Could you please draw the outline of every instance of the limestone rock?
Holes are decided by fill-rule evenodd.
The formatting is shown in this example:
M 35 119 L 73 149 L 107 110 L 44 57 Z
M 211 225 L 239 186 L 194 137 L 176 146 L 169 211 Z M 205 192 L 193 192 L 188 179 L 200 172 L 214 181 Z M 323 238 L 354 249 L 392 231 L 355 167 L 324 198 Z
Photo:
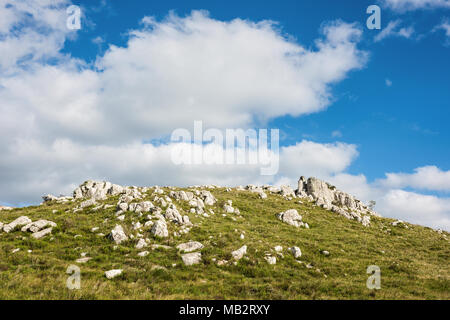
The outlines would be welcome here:
M 276 257 L 268 255 L 266 257 L 265 255 L 265 260 L 271 265 L 277 264 L 276 263 Z
M 11 232 L 12 231 L 16 228 L 19 227 L 32 223 L 31 219 L 30 219 L 26 216 L 22 216 L 16 219 L 12 222 L 3 226 L 3 231 L 7 233 Z
M 290 248 L 289 249 L 293 255 L 296 259 L 301 257 L 302 255 L 302 253 L 299 247 L 294 246 Z
M 188 241 L 190 242 L 179 244 L 176 248 L 179 250 L 187 253 L 199 250 L 203 248 L 204 246 L 200 242 L 194 241 Z
M 105 275 L 107 279 L 112 279 L 120 275 L 121 273 L 122 275 L 123 270 L 121 269 L 114 269 L 112 270 L 107 271 L 106 270 Z
M 108 236 L 108 238 L 109 238 L 117 244 L 119 244 L 123 242 L 128 240 L 128 238 L 124 231 L 122 226 L 120 225 L 116 225 L 115 227 Z
M 240 248 L 239 249 L 232 252 L 231 253 L 232 256 L 234 260 L 238 261 L 239 260 L 246 254 L 247 250 L 247 246 L 245 245 Z
M 284 212 L 282 212 L 277 215 L 278 219 L 290 225 L 297 227 L 304 226 L 304 224 L 302 221 L 302 217 L 295 209 L 291 209 Z
M 201 261 L 201 253 L 199 252 L 195 252 L 191 253 L 188 253 L 181 255 L 183 263 L 188 266 L 196 264 L 199 264 Z
M 36 239 L 40 239 L 49 234 L 52 232 L 52 227 L 48 228 L 38 232 L 32 234 L 32 237 Z
M 22 227 L 21 231 L 24 232 L 30 231 L 30 232 L 34 233 L 39 231 L 48 226 L 52 227 L 56 227 L 57 226 L 54 222 L 42 219 L 37 221 L 36 221 L 28 224 L 23 227 Z
M 155 236 L 160 237 L 168 237 L 169 235 L 166 222 L 162 218 L 154 223 L 151 229 L 151 233 Z
M 104 182 L 90 180 L 85 182 L 76 189 L 74 190 L 73 195 L 74 199 L 79 199 L 84 198 L 98 200 L 104 200 L 110 195 L 112 196 L 120 194 L 124 192 L 125 188 L 121 186 L 113 184 L 112 183 L 103 181 Z

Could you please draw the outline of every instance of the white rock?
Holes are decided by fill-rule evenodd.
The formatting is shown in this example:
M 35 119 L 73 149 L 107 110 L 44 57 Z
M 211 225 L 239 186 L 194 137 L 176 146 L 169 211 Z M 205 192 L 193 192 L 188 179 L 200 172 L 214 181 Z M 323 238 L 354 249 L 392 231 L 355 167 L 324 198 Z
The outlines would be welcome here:
M 284 212 L 282 212 L 277 215 L 278 219 L 290 225 L 292 225 L 296 227 L 299 227 L 304 225 L 302 222 L 302 216 L 298 214 L 297 210 L 293 209 L 291 209 Z
M 49 228 L 48 228 L 38 232 L 32 234 L 32 237 L 36 239 L 40 239 L 47 235 L 51 233 L 53 228 L 51 227 Z
M 120 276 L 118 275 L 122 274 L 123 270 L 121 269 L 115 269 L 107 271 L 105 273 L 106 278 L 109 279 L 113 279 L 115 277 Z
M 128 240 L 128 238 L 125 233 L 122 227 L 123 226 L 117 225 L 115 227 L 108 236 L 108 237 L 112 240 L 117 244 L 119 244 L 123 242 Z
M 11 232 L 12 231 L 17 227 L 19 227 L 32 223 L 31 219 L 30 219 L 26 216 L 22 216 L 16 219 L 12 222 L 3 226 L 3 231 L 7 233 Z
M 199 242 L 195 241 L 188 241 L 190 242 L 180 244 L 177 246 L 175 247 L 179 250 L 186 253 L 196 251 L 201 249 L 205 246 Z
M 196 264 L 199 264 L 201 261 L 201 253 L 199 252 L 195 252 L 191 253 L 188 253 L 181 255 L 183 263 L 188 266 Z
M 149 253 L 148 251 L 144 251 L 139 253 L 138 252 L 138 256 L 143 257 L 147 256 Z
M 281 246 L 275 246 L 274 249 L 276 252 L 281 252 L 283 249 L 283 247 Z
M 89 257 L 82 257 L 84 258 L 80 258 L 76 260 L 76 263 L 86 263 L 93 258 Z
M 266 256 L 265 259 L 270 265 L 272 265 L 276 264 L 276 257 L 270 256 Z
M 145 247 L 147 247 L 147 243 L 144 239 L 140 239 L 136 245 L 137 250 L 138 249 L 141 249 Z
M 151 229 L 151 233 L 155 236 L 160 237 L 168 237 L 169 235 L 166 222 L 164 222 L 166 221 L 161 219 L 154 223 L 154 224 Z
M 232 256 L 234 260 L 238 261 L 239 260 L 246 254 L 247 250 L 247 246 L 245 245 L 240 248 L 239 249 L 232 252 L 231 253 Z
M 39 220 L 34 222 L 33 222 L 26 225 L 21 229 L 22 232 L 26 232 L 29 231 L 33 233 L 37 232 L 48 226 L 52 227 L 56 227 L 57 226 L 54 222 L 46 220 Z
M 302 253 L 299 247 L 294 246 L 290 248 L 289 249 L 293 255 L 296 259 L 301 257 L 302 255 Z

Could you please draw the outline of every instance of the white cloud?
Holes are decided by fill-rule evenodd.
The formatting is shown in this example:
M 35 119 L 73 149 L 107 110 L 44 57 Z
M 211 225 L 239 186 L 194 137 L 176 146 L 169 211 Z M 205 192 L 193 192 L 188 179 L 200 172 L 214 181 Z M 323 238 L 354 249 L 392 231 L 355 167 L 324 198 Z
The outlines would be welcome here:
M 435 228 L 441 228 L 450 232 L 450 198 L 441 198 L 434 196 L 415 193 L 402 190 L 389 190 L 377 203 L 377 208 L 387 216 L 393 217 L 417 224 L 429 226 Z
M 398 12 L 403 12 L 416 10 L 421 9 L 450 8 L 450 0 L 381 0 L 384 6 Z
M 387 38 L 392 37 L 403 37 L 409 39 L 411 38 L 414 33 L 414 28 L 410 26 L 408 27 L 400 27 L 401 23 L 401 20 L 396 20 L 394 21 L 390 21 L 386 27 L 382 29 L 382 31 L 377 34 L 374 39 L 375 42 L 378 42 Z
M 385 81 L 385 83 L 387 87 L 391 87 L 392 85 L 392 81 L 390 79 L 386 78 Z
M 65 10 L 70 2 L 66 0 L 39 0 L 19 1 L 1 0 L 0 5 L 0 74 L 10 74 L 17 71 L 18 64 L 23 65 L 31 62 L 42 61 L 57 56 L 61 56 L 59 52 L 63 47 L 65 41 L 72 33 L 66 27 L 66 14 Z
M 413 188 L 419 190 L 442 191 L 450 191 L 450 171 L 443 171 L 435 166 L 426 166 L 424 167 L 416 168 L 412 174 L 404 173 L 387 173 L 386 178 L 379 181 L 378 183 L 387 188 Z

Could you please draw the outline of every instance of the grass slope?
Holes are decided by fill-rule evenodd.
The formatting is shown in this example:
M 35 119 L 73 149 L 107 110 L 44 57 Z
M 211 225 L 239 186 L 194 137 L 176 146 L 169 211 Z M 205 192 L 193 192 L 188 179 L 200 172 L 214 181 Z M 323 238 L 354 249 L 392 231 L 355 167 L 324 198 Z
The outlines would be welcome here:
M 246 190 L 226 192 L 224 188 L 210 190 L 219 201 L 212 209 L 216 214 L 206 218 L 187 213 L 187 203 L 174 201 L 178 208 L 184 208 L 182 214 L 187 214 L 195 225 L 189 233 L 178 238 L 154 239 L 146 229 L 144 236 L 152 238 L 152 242 L 170 246 L 174 249 L 135 249 L 136 240 L 131 240 L 114 250 L 115 243 L 90 231 L 92 227 L 100 227 L 99 231 L 107 235 L 116 224 L 121 224 L 130 233 L 131 220 L 138 221 L 137 214 L 129 212 L 123 223 L 114 217 L 115 208 L 95 212 L 89 209 L 75 213 L 70 212 L 79 202 L 67 204 L 47 203 L 43 205 L 0 212 L 0 221 L 7 223 L 20 216 L 26 215 L 33 220 L 47 219 L 58 223 L 51 236 L 38 240 L 19 230 L 9 233 L 0 232 L 0 299 L 450 299 L 450 246 L 446 236 L 426 227 L 407 224 L 408 228 L 391 226 L 391 219 L 373 217 L 370 228 L 305 202 L 300 205 L 296 199 L 289 201 L 277 195 L 270 195 L 264 200 Z M 174 245 L 195 239 L 203 244 L 201 265 L 184 266 Z M 82 251 L 93 259 L 86 263 L 77 265 L 81 268 L 81 290 L 66 289 L 67 268 L 79 258 Z M 297 228 L 283 223 L 276 218 L 276 214 L 287 209 L 297 209 L 311 229 Z M 381 269 L 381 290 L 369 290 L 366 286 L 368 265 L 378 265 Z M 217 266 L 211 259 L 231 259 L 231 252 L 247 244 L 247 259 L 240 260 L 237 265 Z M 269 265 L 264 259 L 265 252 L 276 255 L 273 248 L 277 245 L 283 246 L 284 258 L 277 257 L 277 265 Z M 241 216 L 232 215 L 223 216 L 222 205 L 229 199 L 233 200 L 233 206 L 240 209 Z M 296 245 L 302 249 L 301 263 L 297 262 L 286 248 Z M 123 274 L 111 280 L 106 279 L 104 272 L 111 269 L 124 269 Z M 147 257 L 138 257 L 137 253 L 144 250 L 151 251 Z M 117 204 L 117 197 L 112 197 L 104 203 Z M 173 223 L 168 223 L 171 236 L 176 227 Z M 329 250 L 330 256 L 321 255 L 320 250 Z M 22 248 L 17 253 L 11 253 L 15 248 Z M 240 239 L 240 233 L 245 233 L 245 239 Z M 150 201 L 151 189 L 146 198 Z M 306 268 L 309 263 L 314 268 Z

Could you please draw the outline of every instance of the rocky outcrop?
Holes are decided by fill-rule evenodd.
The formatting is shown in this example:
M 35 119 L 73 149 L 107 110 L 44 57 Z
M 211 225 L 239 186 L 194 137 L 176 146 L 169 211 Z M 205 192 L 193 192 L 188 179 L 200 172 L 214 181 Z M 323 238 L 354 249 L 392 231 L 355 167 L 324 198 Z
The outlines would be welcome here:
M 378 216 L 378 214 L 370 209 L 359 200 L 349 194 L 339 190 L 334 186 L 328 183 L 313 177 L 307 179 L 302 176 L 298 181 L 298 187 L 296 191 L 297 197 L 308 198 L 313 201 L 319 206 L 323 208 L 337 213 L 347 218 L 356 220 L 366 226 L 370 225 L 370 216 L 373 215 Z
M 11 210 L 14 208 L 5 206 L 0 206 L 0 211 L 5 210 Z
M 78 188 L 74 190 L 73 194 L 73 198 L 78 199 L 87 198 L 97 200 L 105 200 L 109 194 L 113 196 L 120 194 L 124 192 L 124 187 L 108 182 L 103 182 L 88 180 L 78 187 Z
M 21 227 L 30 223 L 32 223 L 31 219 L 30 219 L 26 216 L 21 216 L 10 223 L 3 226 L 3 231 L 7 233 L 11 232 L 12 231 L 18 227 Z

